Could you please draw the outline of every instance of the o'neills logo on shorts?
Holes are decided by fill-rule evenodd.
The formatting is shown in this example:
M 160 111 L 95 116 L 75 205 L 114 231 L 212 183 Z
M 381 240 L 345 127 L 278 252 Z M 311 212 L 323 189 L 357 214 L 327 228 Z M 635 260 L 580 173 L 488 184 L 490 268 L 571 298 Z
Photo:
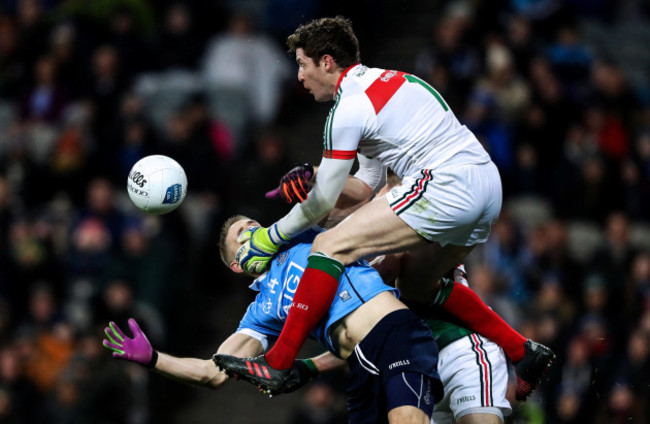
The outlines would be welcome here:
M 393 368 L 410 364 L 410 361 L 408 360 L 400 360 L 402 361 L 397 361 L 393 363 L 388 366 L 389 370 L 393 369 Z
M 457 400 L 457 404 L 463 403 L 465 402 L 472 401 L 476 400 L 476 397 L 473 395 L 468 395 L 470 396 L 465 396 L 458 399 Z

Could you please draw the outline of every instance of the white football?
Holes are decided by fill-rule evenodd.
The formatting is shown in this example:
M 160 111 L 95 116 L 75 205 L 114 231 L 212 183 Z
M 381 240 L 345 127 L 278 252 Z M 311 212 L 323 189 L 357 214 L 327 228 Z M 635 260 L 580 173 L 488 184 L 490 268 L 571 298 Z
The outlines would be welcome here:
M 183 201 L 187 192 L 187 179 L 184 169 L 175 160 L 163 155 L 151 155 L 141 159 L 132 167 L 127 180 L 127 191 L 132 202 L 142 211 L 153 214 L 166 214 L 177 208 Z

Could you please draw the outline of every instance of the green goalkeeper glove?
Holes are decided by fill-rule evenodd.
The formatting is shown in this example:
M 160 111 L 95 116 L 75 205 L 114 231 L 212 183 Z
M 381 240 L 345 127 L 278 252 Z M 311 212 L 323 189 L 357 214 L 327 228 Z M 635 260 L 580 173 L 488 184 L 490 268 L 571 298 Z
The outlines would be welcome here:
M 282 245 L 288 241 L 288 237 L 281 234 L 277 228 L 277 223 L 268 228 L 260 227 L 251 228 L 246 230 L 239 235 L 237 241 L 243 243 L 236 253 L 235 259 L 245 271 L 256 273 L 264 272 L 267 268 L 272 258 Z

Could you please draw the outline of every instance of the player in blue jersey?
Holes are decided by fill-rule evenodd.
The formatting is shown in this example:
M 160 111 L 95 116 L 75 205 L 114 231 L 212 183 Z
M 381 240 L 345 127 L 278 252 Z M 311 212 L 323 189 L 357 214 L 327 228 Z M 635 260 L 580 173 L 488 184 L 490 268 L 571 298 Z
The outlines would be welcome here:
M 326 315 L 310 335 L 321 342 L 332 354 L 326 354 L 314 361 L 298 361 L 292 372 L 292 378 L 286 386 L 275 388 L 272 392 L 290 391 L 306 381 L 305 376 L 314 375 L 320 367 L 348 364 L 350 369 L 347 397 L 350 423 L 411 423 L 428 424 L 436 399 L 442 399 L 442 387 L 437 370 L 437 348 L 430 331 L 406 306 L 397 299 L 395 289 L 384 284 L 379 274 L 363 262 L 355 262 L 344 268 L 335 299 Z M 266 273 L 257 276 L 251 287 L 260 292 L 248 308 L 236 332 L 220 345 L 217 353 L 245 358 L 259 355 L 280 334 L 290 307 L 302 307 L 293 303 L 293 296 L 311 251 L 311 243 L 317 232 L 307 232 L 277 253 Z M 114 357 L 139 363 L 169 377 L 189 383 L 214 388 L 224 383 L 229 377 L 217 368 L 212 361 L 193 358 L 179 358 L 154 350 L 134 320 L 130 320 L 129 325 L 134 337 L 127 337 L 112 321 L 106 331 L 105 347 L 113 351 Z M 238 234 L 260 224 L 243 216 L 235 216 L 225 223 L 220 242 L 222 259 L 235 272 L 244 272 L 235 259 L 235 254 L 241 243 L 237 241 Z M 269 370 L 251 363 L 251 368 L 261 376 Z

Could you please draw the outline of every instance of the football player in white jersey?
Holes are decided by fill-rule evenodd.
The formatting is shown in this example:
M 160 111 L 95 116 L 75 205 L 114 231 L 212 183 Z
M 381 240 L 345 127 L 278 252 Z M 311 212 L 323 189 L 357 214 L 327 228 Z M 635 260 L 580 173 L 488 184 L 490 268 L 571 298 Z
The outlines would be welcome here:
M 502 191 L 498 170 L 475 136 L 459 122 L 437 91 L 417 76 L 397 71 L 366 67 L 360 63 L 359 44 L 348 19 L 338 17 L 319 19 L 299 27 L 287 40 L 290 51 L 295 52 L 299 79 L 318 102 L 335 101 L 324 128 L 324 153 L 312 188 L 305 201 L 294 206 L 287 215 L 271 226 L 251 229 L 239 235 L 242 245 L 236 258 L 244 270 L 261 273 L 282 245 L 315 224 L 333 209 L 357 158 L 359 169 L 352 181 L 369 199 L 384 185 L 387 168 L 391 168 L 404 183 L 386 195 L 364 205 L 335 227 L 319 235 L 314 241 L 311 255 L 282 332 L 274 347 L 264 356 L 255 359 L 261 365 L 270 367 L 269 380 L 281 380 L 287 376 L 300 347 L 328 309 L 336 292 L 344 266 L 361 258 L 408 250 L 411 263 L 402 274 L 409 283 L 398 286 L 403 297 L 428 305 L 440 302 L 440 277 L 459 262 L 479 243 L 485 242 L 501 209 Z M 522 400 L 529 395 L 554 357 L 550 349 L 526 339 L 501 320 L 468 288 L 458 284 L 445 291 L 443 308 L 475 331 L 498 343 L 515 364 L 519 380 L 517 395 Z M 247 366 L 242 360 L 222 365 L 245 378 Z

